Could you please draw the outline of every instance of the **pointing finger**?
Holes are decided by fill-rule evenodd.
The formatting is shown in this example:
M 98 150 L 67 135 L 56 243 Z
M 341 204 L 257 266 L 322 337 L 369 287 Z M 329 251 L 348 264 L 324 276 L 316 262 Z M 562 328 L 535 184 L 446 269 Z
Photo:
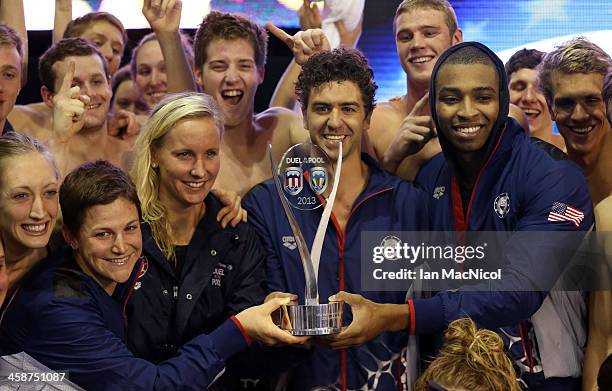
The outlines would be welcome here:
M 292 49 L 294 44 L 293 39 L 291 36 L 281 29 L 277 27 L 271 22 L 267 22 L 266 24 L 266 28 L 276 37 L 282 41 L 291 49 Z
M 409 115 L 411 116 L 422 115 L 426 113 L 428 111 L 426 111 L 429 106 L 429 93 L 426 93 L 415 105 Z
M 63 77 L 59 92 L 68 92 L 68 94 L 70 90 L 72 85 L 72 81 L 74 77 L 75 69 L 75 65 L 74 61 L 70 61 L 68 65 L 68 68 L 66 72 Z

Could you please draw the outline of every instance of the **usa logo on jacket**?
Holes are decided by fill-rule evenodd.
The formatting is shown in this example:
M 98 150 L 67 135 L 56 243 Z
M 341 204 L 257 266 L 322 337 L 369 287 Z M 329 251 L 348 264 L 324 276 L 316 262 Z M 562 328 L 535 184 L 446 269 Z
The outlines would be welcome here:
M 510 209 L 510 199 L 508 194 L 506 193 L 502 193 L 497 196 L 494 202 L 494 210 L 498 217 L 503 219 L 509 213 Z

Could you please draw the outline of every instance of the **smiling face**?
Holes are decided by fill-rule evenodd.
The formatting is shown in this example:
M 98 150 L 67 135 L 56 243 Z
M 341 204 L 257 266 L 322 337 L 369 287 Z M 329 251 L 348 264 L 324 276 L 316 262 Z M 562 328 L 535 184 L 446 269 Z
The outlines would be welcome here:
M 109 72 L 111 77 L 118 70 L 124 50 L 125 44 L 123 40 L 123 36 L 120 30 L 108 21 L 101 20 L 90 23 L 80 37 L 92 43 L 97 47 L 108 62 Z
M 312 142 L 322 148 L 334 162 L 338 157 L 338 143 L 342 142 L 344 160 L 351 156 L 355 156 L 360 160 L 362 134 L 369 126 L 369 118 L 366 114 L 362 94 L 358 86 L 353 81 L 333 81 L 311 89 L 304 117 L 304 127 L 309 130 Z
M 4 160 L 0 169 L 1 174 L 0 187 L 0 229 L 7 248 L 16 253 L 29 249 L 37 249 L 46 247 L 55 224 L 58 211 L 58 199 L 59 181 L 54 167 L 47 157 L 37 152 L 33 152 L 16 156 Z
M 599 148 L 603 137 L 608 129 L 606 117 L 606 110 L 602 95 L 603 76 L 597 73 L 567 73 L 553 72 L 551 76 L 552 95 L 551 109 L 558 128 L 565 141 L 569 153 L 588 154 Z
M 151 40 L 142 45 L 137 54 L 136 61 L 136 83 L 146 104 L 151 107 L 158 103 L 167 92 L 167 83 L 166 66 L 158 40 Z
M 425 85 L 429 83 L 433 68 L 439 56 L 450 46 L 460 42 L 462 38 L 461 30 L 457 29 L 451 38 L 446 21 L 446 15 L 441 11 L 430 9 L 414 9 L 414 10 L 402 13 L 395 19 L 396 43 L 397 51 L 402 67 L 407 75 L 410 82 Z
M 206 50 L 206 60 L 201 69 L 196 70 L 196 78 L 204 92 L 214 97 L 224 114 L 226 127 L 235 127 L 246 120 L 251 121 L 256 90 L 263 80 L 263 69 L 256 65 L 254 50 L 248 40 L 241 38 L 231 40 L 219 39 L 211 41 Z
M 109 204 L 92 206 L 86 211 L 84 219 L 78 233 L 74 235 L 64 230 L 64 235 L 74 250 L 75 259 L 84 272 L 96 280 L 110 296 L 113 293 L 117 283 L 122 283 L 128 280 L 135 263 L 140 256 L 142 248 L 142 241 L 140 229 L 138 211 L 134 203 L 124 198 L 119 198 Z
M 20 91 L 21 85 L 21 58 L 16 48 L 11 45 L 0 45 L 0 120 L 6 119 L 8 115 L 14 107 L 16 99 Z
M 552 131 L 552 122 L 548 106 L 544 96 L 537 86 L 537 71 L 534 69 L 522 68 L 512 73 L 509 80 L 510 102 L 521 108 L 528 118 L 530 129 L 532 133 L 538 133 L 546 131 Z
M 493 65 L 477 64 L 448 64 L 441 67 L 436 79 L 436 108 L 439 124 L 439 128 L 459 154 L 471 154 L 480 150 L 485 146 L 499 113 L 499 84 L 498 75 Z
M 103 60 L 96 54 L 85 56 L 68 56 L 64 60 L 56 62 L 52 67 L 55 76 L 54 91 L 59 91 L 63 79 L 57 75 L 64 75 L 68 68 L 70 62 L 75 62 L 75 70 L 72 85 L 80 88 L 80 95 L 87 95 L 90 99 L 90 103 L 86 106 L 85 117 L 84 130 L 100 127 L 105 124 L 110 107 L 110 101 L 113 94 L 104 70 Z
M 203 118 L 188 119 L 178 122 L 161 140 L 161 145 L 152 147 L 153 162 L 158 165 L 159 182 L 159 197 L 169 210 L 176 210 L 201 205 L 213 185 L 220 168 L 219 146 L 220 142 L 220 136 L 212 118 L 202 117 Z

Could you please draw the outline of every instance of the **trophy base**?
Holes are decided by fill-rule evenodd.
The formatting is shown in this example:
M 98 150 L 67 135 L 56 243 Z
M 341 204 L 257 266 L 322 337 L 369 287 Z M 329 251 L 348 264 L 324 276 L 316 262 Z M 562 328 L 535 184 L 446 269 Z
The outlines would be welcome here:
M 281 308 L 281 322 L 280 327 L 291 332 L 294 336 L 309 336 L 326 335 L 338 333 L 342 330 L 344 302 L 338 301 L 325 304 L 311 305 L 296 305 L 292 304 L 286 305 Z

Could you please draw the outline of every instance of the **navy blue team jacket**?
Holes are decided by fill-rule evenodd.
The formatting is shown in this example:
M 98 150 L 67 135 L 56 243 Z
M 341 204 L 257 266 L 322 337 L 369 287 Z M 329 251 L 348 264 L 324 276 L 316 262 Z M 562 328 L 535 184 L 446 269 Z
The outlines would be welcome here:
M 361 231 L 410 231 L 427 230 L 427 213 L 424 207 L 424 193 L 412 185 L 382 171 L 371 158 L 363 154 L 362 159 L 369 166 L 371 174 L 367 186 L 355 201 L 345 230 L 341 231 L 332 217 L 325 236 L 318 277 L 320 302 L 327 302 L 327 298 L 341 290 L 360 294 L 374 302 L 405 304 L 406 291 L 376 292 L 361 291 Z M 315 348 L 310 357 L 295 367 L 287 388 L 296 391 L 324 387 L 332 389 L 360 389 L 397 390 L 404 370 L 403 352 L 407 344 L 406 332 L 384 333 L 364 345 L 336 352 L 326 348 Z M 245 207 L 249 213 L 249 222 L 260 236 L 267 253 L 266 269 L 269 291 L 281 291 L 297 294 L 303 302 L 305 283 L 303 268 L 289 223 L 282 209 L 274 183 L 270 180 L 256 186 L 245 200 Z M 313 211 L 293 210 L 308 247 L 311 248 L 322 211 L 320 207 Z
M 468 197 L 462 196 L 458 178 L 453 147 L 442 132 L 438 131 L 442 152 L 425 165 L 418 174 L 416 181 L 428 194 L 431 230 L 453 231 L 584 231 L 589 229 L 593 222 L 592 204 L 585 176 L 577 165 L 565 158 L 563 153 L 545 142 L 530 138 L 514 119 L 508 118 L 509 96 L 503 63 L 483 44 L 469 42 L 450 47 L 439 59 L 432 74 L 429 99 L 434 122 L 440 130 L 440 124 L 436 114 L 435 76 L 448 56 L 466 45 L 476 46 L 489 55 L 498 69 L 500 93 L 500 112 L 487 143 L 487 161 L 481 169 L 474 187 Z M 491 328 L 515 325 L 531 316 L 541 305 L 546 293 L 542 291 L 519 291 L 519 287 L 538 284 L 537 279 L 547 276 L 547 258 L 558 255 L 530 248 L 521 248 L 521 244 L 513 243 L 513 247 L 507 249 L 504 273 L 511 274 L 512 278 L 506 279 L 506 288 L 516 286 L 517 290 L 481 292 L 451 291 L 441 292 L 430 298 L 411 300 L 411 333 L 441 333 L 452 320 L 469 316 L 481 326 Z M 561 205 L 580 211 L 585 215 L 579 225 L 572 221 L 549 221 L 550 212 Z M 499 205 L 503 197 L 504 206 Z

